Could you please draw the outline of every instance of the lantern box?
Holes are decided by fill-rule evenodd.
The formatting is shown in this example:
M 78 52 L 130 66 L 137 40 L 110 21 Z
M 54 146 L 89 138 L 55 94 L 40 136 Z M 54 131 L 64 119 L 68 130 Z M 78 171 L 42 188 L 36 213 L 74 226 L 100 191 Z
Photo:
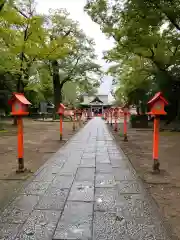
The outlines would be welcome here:
M 60 115 L 63 115 L 65 110 L 65 106 L 62 104 L 60 104 L 58 110 L 58 112 L 56 112 Z
M 129 108 L 126 104 L 123 108 L 122 106 L 123 114 L 125 115 L 129 115 Z
M 116 118 L 117 117 L 119 112 L 119 108 L 115 107 L 117 108 L 114 108 L 113 114 Z
M 28 110 L 28 106 L 32 104 L 25 98 L 25 97 L 23 93 L 13 93 L 13 95 L 9 101 L 7 102 L 12 106 L 12 110 L 11 115 L 16 116 L 24 116 L 29 114 Z
M 113 108 L 110 108 L 109 111 L 111 115 L 113 112 Z
M 148 112 L 148 114 L 153 115 L 165 115 L 167 114 L 164 109 L 165 106 L 169 104 L 168 103 L 167 100 L 163 97 L 161 92 L 157 92 L 159 93 L 156 93 L 154 97 L 148 102 L 148 104 L 150 108 L 150 112 Z
M 77 116 L 81 116 L 82 112 L 82 110 L 81 109 L 77 109 L 76 112 L 76 113 Z

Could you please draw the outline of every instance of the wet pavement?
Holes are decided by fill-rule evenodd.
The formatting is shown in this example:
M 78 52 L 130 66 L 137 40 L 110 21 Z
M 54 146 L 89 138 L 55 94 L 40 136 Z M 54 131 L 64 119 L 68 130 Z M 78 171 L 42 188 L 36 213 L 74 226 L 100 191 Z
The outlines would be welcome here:
M 40 168 L 34 177 L 5 210 L 1 213 L 0 220 L 0 239 L 13 240 L 73 240 L 77 239 L 82 240 L 170 240 L 163 224 L 156 205 L 149 196 L 128 160 L 121 150 L 117 147 L 104 122 L 99 117 L 92 120 L 47 162 L 44 166 Z

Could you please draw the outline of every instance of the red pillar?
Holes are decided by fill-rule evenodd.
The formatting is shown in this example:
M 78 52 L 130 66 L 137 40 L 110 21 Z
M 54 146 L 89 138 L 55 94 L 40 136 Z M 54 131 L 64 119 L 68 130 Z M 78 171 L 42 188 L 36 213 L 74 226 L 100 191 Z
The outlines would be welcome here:
M 76 120 L 76 111 L 74 110 L 73 123 L 73 130 L 74 132 L 76 128 L 75 124 Z
M 124 114 L 124 141 L 128 141 L 127 134 L 127 114 Z
M 63 132 L 63 116 L 64 115 L 60 114 L 60 142 L 62 140 Z
M 21 115 L 20 118 L 19 116 L 17 120 L 18 134 L 18 168 L 17 172 L 24 172 L 25 168 L 24 170 L 24 157 L 23 159 L 24 155 L 23 140 L 23 121 Z
M 159 166 L 160 168 L 160 164 L 158 158 L 159 158 L 158 154 L 159 150 L 159 126 L 160 118 L 157 116 L 155 116 L 154 121 L 154 126 L 153 141 L 153 162 L 154 160 L 153 169 L 155 171 L 160 171 Z

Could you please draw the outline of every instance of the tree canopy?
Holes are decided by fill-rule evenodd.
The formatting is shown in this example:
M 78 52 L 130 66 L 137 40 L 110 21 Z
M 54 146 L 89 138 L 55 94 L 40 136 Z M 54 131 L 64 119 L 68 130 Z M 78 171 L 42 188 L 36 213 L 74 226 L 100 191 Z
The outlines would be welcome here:
M 0 0 L 0 41 L 1 45 L 0 50 L 1 57 L 0 62 L 0 72 L 1 76 L 0 85 L 0 94 L 6 92 L 10 94 L 14 91 L 23 92 L 29 97 L 33 104 L 35 104 L 44 99 L 54 101 L 56 108 L 65 97 L 63 91 L 66 83 L 70 82 L 76 85 L 74 89 L 76 92 L 75 96 L 78 96 L 79 91 L 94 91 L 100 83 L 102 73 L 100 64 L 98 66 L 95 51 L 95 42 L 83 32 L 78 23 L 73 21 L 65 9 L 58 9 L 50 10 L 48 14 L 41 14 L 36 11 L 36 2 L 33 0 Z
M 107 61 L 114 62 L 114 66 L 109 71 L 114 76 L 116 84 L 116 96 L 123 96 L 124 100 L 132 104 L 141 105 L 141 103 L 147 104 L 147 99 L 157 91 L 162 91 L 170 103 L 169 108 L 169 113 L 177 115 L 180 109 L 180 103 L 179 99 L 180 89 L 180 83 L 179 79 L 180 73 L 179 61 L 180 49 L 179 47 L 180 43 L 179 37 L 180 23 L 180 8 L 179 1 L 175 0 L 129 0 L 125 1 L 95 0 L 88 0 L 85 9 L 92 19 L 99 24 L 102 30 L 108 37 L 112 37 L 115 43 L 113 49 L 105 53 L 105 58 Z

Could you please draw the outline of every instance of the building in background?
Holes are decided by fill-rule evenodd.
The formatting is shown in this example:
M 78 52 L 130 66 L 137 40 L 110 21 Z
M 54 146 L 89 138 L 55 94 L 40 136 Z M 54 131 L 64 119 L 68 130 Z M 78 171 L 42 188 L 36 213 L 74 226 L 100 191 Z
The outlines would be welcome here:
M 89 94 L 84 94 L 83 97 L 83 103 L 82 101 L 81 106 L 82 108 L 87 110 L 89 118 L 90 117 L 100 115 L 102 115 L 104 112 L 104 110 L 110 107 L 111 107 L 112 104 L 108 102 L 108 95 L 105 95 L 99 94 L 92 96 L 87 95 Z

